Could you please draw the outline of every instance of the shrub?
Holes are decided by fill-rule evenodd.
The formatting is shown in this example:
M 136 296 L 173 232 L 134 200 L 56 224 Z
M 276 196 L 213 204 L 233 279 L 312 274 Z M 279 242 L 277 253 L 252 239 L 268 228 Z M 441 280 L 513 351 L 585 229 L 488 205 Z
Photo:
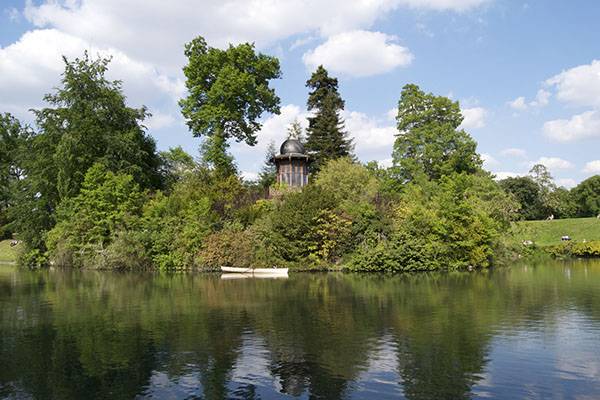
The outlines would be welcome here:
M 239 227 L 229 227 L 220 231 L 212 233 L 206 237 L 199 253 L 199 261 L 201 265 L 207 269 L 213 270 L 217 270 L 222 266 L 249 268 L 256 266 L 255 259 L 255 252 L 254 237 L 250 231 L 243 230 Z

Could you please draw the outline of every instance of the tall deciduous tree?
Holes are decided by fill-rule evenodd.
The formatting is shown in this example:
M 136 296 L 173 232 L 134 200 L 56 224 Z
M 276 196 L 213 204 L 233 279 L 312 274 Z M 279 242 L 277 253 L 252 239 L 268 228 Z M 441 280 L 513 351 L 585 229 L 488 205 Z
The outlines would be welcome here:
M 24 177 L 21 162 L 24 146 L 31 133 L 29 129 L 21 125 L 19 121 L 10 114 L 0 114 L 0 238 L 6 237 L 11 234 L 11 229 L 9 225 L 8 209 L 14 201 L 14 188 L 18 181 Z
M 18 198 L 11 210 L 15 220 L 15 229 L 30 247 L 44 249 L 44 233 L 54 225 L 55 211 L 59 203 L 77 196 L 88 169 L 97 162 L 103 165 L 110 171 L 128 174 L 143 188 L 158 188 L 161 184 L 159 169 L 160 160 L 156 152 L 154 140 L 145 133 L 142 122 L 149 115 L 144 107 L 138 109 L 128 107 L 121 89 L 121 81 L 110 81 L 105 78 L 110 58 L 91 59 L 86 52 L 83 57 L 72 61 L 64 58 L 65 67 L 60 86 L 55 93 L 46 95 L 44 99 L 51 106 L 34 111 L 39 130 L 26 144 L 25 156 L 22 162 L 26 178 L 19 181 Z
M 417 85 L 409 84 L 404 87 L 399 101 L 397 118 L 399 134 L 394 144 L 393 159 L 397 176 L 402 181 L 412 181 L 421 176 L 431 179 L 437 179 L 455 172 L 473 173 L 480 170 L 482 163 L 480 156 L 476 153 L 476 142 L 463 130 L 458 129 L 463 119 L 458 102 L 454 102 L 445 97 L 423 92 Z
M 181 110 L 188 126 L 194 136 L 204 136 L 209 137 L 210 146 L 213 151 L 207 152 L 206 156 L 216 158 L 205 160 L 216 168 L 222 167 L 221 162 L 228 156 L 225 154 L 217 155 L 219 149 L 226 153 L 228 139 L 232 138 L 238 141 L 244 141 L 249 145 L 256 144 L 256 132 L 262 127 L 258 120 L 264 112 L 279 113 L 280 100 L 273 88 L 269 87 L 269 82 L 281 76 L 279 61 L 276 58 L 255 52 L 254 44 L 245 43 L 235 46 L 231 45 L 225 50 L 209 47 L 204 38 L 199 36 L 185 46 L 185 54 L 188 59 L 188 63 L 183 70 L 186 77 L 186 85 L 189 95 L 180 101 Z
M 307 133 L 306 147 L 312 154 L 313 158 L 312 169 L 317 170 L 329 160 L 344 157 L 352 156 L 354 146 L 344 129 L 344 122 L 340 114 L 344 107 L 344 102 L 338 91 L 338 79 L 329 76 L 327 70 L 320 65 L 305 85 L 311 89 L 307 103 L 307 108 L 315 114 L 308 118 L 309 122 Z
M 577 212 L 579 216 L 586 217 L 600 215 L 600 175 L 595 175 L 583 181 L 572 190 L 572 195 L 577 207 Z

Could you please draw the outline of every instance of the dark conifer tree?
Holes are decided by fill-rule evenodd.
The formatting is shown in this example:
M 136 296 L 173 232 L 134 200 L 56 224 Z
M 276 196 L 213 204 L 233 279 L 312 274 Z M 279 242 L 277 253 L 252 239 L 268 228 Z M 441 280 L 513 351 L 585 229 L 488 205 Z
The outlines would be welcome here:
M 344 129 L 344 122 L 340 115 L 340 111 L 344 110 L 344 102 L 338 91 L 338 80 L 329 76 L 327 71 L 323 66 L 319 66 L 305 85 L 311 89 L 307 103 L 308 110 L 314 112 L 313 116 L 308 118 L 309 122 L 307 133 L 306 147 L 313 157 L 312 169 L 317 170 L 329 160 L 352 155 L 354 145 Z

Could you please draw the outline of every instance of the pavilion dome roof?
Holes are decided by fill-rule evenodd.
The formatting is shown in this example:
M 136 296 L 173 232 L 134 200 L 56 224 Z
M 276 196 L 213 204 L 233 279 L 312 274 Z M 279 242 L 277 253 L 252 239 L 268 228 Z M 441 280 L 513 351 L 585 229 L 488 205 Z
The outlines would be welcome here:
M 301 142 L 296 139 L 290 138 L 283 142 L 280 148 L 280 153 L 281 155 L 290 154 L 305 154 L 305 150 L 304 147 Z

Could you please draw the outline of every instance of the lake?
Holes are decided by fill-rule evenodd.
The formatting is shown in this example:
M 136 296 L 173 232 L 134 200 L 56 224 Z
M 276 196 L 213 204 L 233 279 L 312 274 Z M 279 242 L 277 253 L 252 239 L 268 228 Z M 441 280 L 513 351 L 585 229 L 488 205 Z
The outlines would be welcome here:
M 64 270 L 27 271 L 4 265 L 0 266 L 0 398 L 17 399 L 231 399 L 321 398 L 326 399 L 459 399 L 463 398 L 600 399 L 600 261 L 576 261 L 521 265 L 474 273 L 428 273 L 404 275 L 293 274 L 287 279 L 223 279 L 217 274 L 163 275 Z

